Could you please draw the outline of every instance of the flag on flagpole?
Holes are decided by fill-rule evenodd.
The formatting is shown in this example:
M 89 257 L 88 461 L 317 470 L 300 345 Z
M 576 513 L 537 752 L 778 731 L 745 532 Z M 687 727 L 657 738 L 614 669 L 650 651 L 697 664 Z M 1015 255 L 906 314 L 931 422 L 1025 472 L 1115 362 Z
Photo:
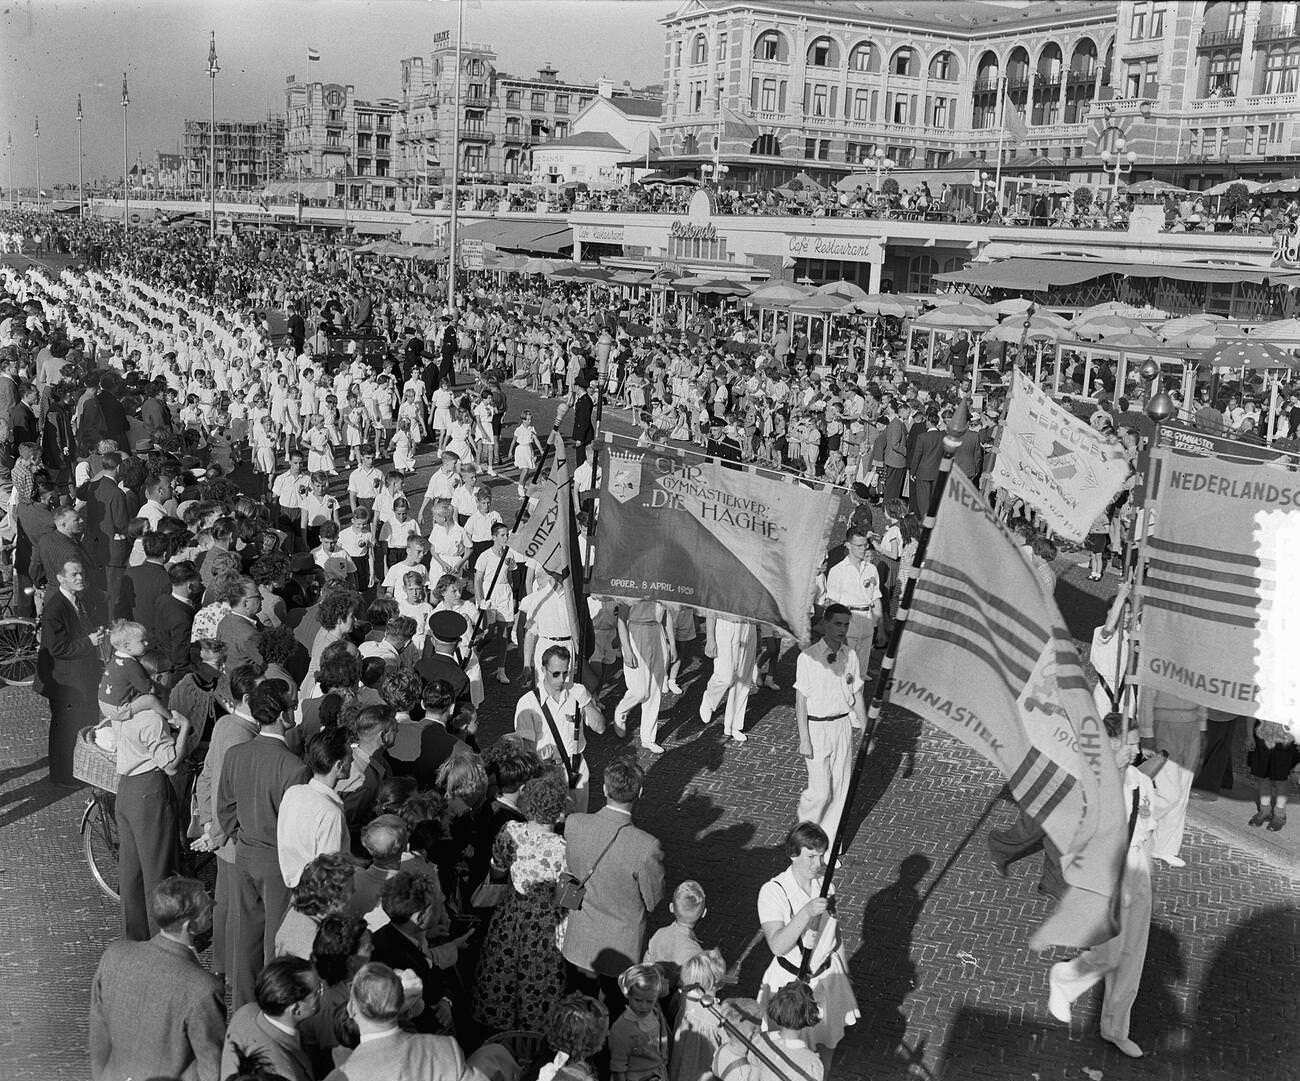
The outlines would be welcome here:
M 1113 914 L 1127 843 L 1127 816 L 1118 770 L 1074 645 L 1053 599 L 969 479 L 955 469 L 951 472 L 901 637 L 891 688 L 891 699 L 970 746 L 1002 772 L 1018 805 L 1059 848 L 1067 892 L 1056 909 L 1030 938 L 1035 950 L 1054 945 L 1085 947 L 1104 941 L 1115 934 Z
M 1018 109 L 1008 93 L 1005 103 L 1005 125 L 1008 136 L 1014 145 L 1020 145 L 1028 140 L 1028 131 L 1024 115 Z
M 1011 397 L 991 476 L 992 485 L 1018 497 L 1041 512 L 1053 530 L 1072 540 L 1081 541 L 1130 476 L 1131 466 L 1121 445 L 1112 437 L 1104 435 L 1051 400 L 1034 382 L 1018 370 L 1014 372 Z
M 579 601 L 583 575 L 577 570 L 577 530 L 572 499 L 572 480 L 568 458 L 562 437 L 557 427 L 551 437 L 555 456 L 550 475 L 539 483 L 535 502 L 527 518 L 511 539 L 511 548 L 523 555 L 541 569 L 557 577 L 564 583 L 567 606 L 575 640 L 580 638 L 581 617 L 587 607 Z M 584 641 L 592 642 L 589 635 Z
M 724 138 L 738 140 L 744 142 L 752 142 L 760 137 L 761 131 L 753 119 L 725 105 L 722 108 L 722 134 Z
M 307 56 L 308 62 L 317 62 L 321 60 L 321 55 L 318 49 L 308 46 L 307 51 Z

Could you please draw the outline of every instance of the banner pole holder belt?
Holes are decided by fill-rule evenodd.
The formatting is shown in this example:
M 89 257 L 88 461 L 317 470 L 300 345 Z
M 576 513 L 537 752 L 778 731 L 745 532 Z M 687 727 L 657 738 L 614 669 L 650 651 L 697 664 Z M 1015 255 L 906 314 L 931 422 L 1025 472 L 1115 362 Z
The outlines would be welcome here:
M 832 841 L 819 894 L 823 898 L 829 897 L 838 859 L 843 850 L 848 821 L 873 742 L 884 706 L 887 702 L 899 645 L 912 603 L 921 566 L 925 558 L 945 489 L 953 467 L 955 449 L 944 440 L 943 454 L 930 504 L 919 534 L 912 562 L 906 569 L 900 603 L 874 685 L 865 727 L 858 749 L 845 800 L 844 809 Z M 811 949 L 803 945 L 798 979 L 806 981 L 811 959 Z

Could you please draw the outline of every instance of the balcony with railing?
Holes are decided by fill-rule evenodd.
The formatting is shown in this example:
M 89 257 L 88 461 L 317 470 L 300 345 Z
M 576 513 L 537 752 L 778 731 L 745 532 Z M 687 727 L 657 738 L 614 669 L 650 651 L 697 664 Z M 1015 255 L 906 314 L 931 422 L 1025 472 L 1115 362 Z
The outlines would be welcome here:
M 1288 113 L 1300 110 L 1300 93 L 1293 92 L 1280 94 L 1209 97 L 1192 101 L 1188 108 L 1191 114 L 1241 113 Z
M 1201 50 L 1236 46 L 1240 46 L 1244 40 L 1244 27 L 1231 27 L 1223 30 L 1202 30 L 1199 37 L 1197 47 Z
M 1288 22 L 1269 24 L 1261 24 L 1256 28 L 1253 39 L 1255 46 L 1265 43 L 1288 41 L 1300 39 L 1300 25 Z

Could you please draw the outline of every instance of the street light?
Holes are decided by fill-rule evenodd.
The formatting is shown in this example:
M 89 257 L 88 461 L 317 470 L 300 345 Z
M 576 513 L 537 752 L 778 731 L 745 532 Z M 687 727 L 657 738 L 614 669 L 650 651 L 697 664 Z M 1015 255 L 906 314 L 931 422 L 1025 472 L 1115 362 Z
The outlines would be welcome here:
M 993 199 L 993 207 L 990 213 L 994 213 L 999 208 L 998 191 L 998 181 L 996 175 L 982 170 L 976 188 L 979 193 L 979 201 L 982 208 L 988 208 L 988 200 Z
M 1101 150 L 1100 157 L 1105 171 L 1113 174 L 1114 180 L 1112 202 L 1112 207 L 1117 203 L 1123 176 L 1130 174 L 1137 159 L 1136 152 L 1126 150 L 1128 144 L 1122 136 L 1115 141 L 1113 150 Z
M 887 152 L 882 148 L 877 148 L 872 155 L 874 161 L 875 181 L 874 188 L 876 196 L 880 195 L 882 173 L 887 172 L 896 167 L 896 163 L 887 156 Z
M 215 80 L 220 70 L 215 47 L 215 31 L 211 31 L 208 71 L 210 80 L 211 117 L 210 134 L 210 239 L 215 241 L 216 233 L 216 136 L 215 113 Z
M 13 184 L 13 152 L 12 133 L 10 130 L 7 134 L 8 183 L 7 188 L 8 199 L 12 203 L 16 203 L 16 199 Z
M 35 170 L 36 190 L 35 195 L 37 207 L 39 210 L 41 199 L 41 179 L 40 170 L 39 141 L 40 137 L 39 118 L 37 115 L 35 121 L 34 133 L 35 149 Z
M 79 193 L 79 216 L 84 219 L 85 213 L 84 180 L 84 163 L 82 149 L 82 127 L 84 118 L 81 95 L 77 94 L 77 101 L 76 119 L 77 127 L 78 159 Z
M 129 181 L 128 134 L 128 115 L 129 99 L 126 73 L 124 71 L 122 84 L 123 132 L 123 219 L 124 233 L 129 231 Z
M 704 163 L 701 167 L 702 174 L 707 178 L 712 180 L 715 186 L 720 188 L 722 182 L 722 178 L 730 171 L 727 165 L 719 163 Z

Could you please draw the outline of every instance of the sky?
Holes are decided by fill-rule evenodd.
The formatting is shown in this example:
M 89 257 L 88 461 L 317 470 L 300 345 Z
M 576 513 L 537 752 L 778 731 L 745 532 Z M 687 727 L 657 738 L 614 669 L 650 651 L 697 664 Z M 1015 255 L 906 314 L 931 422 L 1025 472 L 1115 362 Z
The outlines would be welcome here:
M 122 174 L 122 73 L 126 71 L 129 89 L 128 144 L 132 163 L 139 153 L 152 164 L 155 151 L 176 152 L 185 118 L 207 118 L 210 108 L 207 62 L 210 31 L 215 31 L 220 70 L 216 84 L 218 119 L 259 119 L 271 111 L 283 115 L 285 77 L 354 84 L 361 99 L 400 96 L 400 58 L 427 53 L 433 35 L 456 27 L 456 2 L 417 0 L 0 0 L 0 186 L 8 183 L 10 132 L 14 184 L 29 187 L 35 183 L 36 140 L 32 135 L 38 116 L 41 187 L 77 181 L 76 97 L 81 94 L 85 118 L 82 131 L 86 178 Z M 661 0 L 465 0 L 465 41 L 494 45 L 499 70 L 527 76 L 549 61 L 564 80 L 593 82 L 602 75 L 638 86 L 663 81 L 663 28 L 657 22 L 681 5 Z M 308 46 L 320 51 L 321 61 L 307 65 Z

